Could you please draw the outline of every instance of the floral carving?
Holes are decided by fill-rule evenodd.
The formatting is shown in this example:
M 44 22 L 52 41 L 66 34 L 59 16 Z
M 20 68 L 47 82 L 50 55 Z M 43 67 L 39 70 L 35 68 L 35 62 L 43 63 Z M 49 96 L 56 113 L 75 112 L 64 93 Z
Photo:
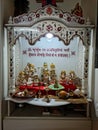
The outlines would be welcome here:
M 57 30 L 60 31 L 61 31 L 62 27 L 58 27 Z
M 50 15 L 51 15 L 53 11 L 51 7 L 49 7 L 46 9 L 46 13 Z
M 47 27 L 46 30 L 48 31 L 52 31 L 53 29 L 54 28 L 50 25 L 45 26 Z
M 63 14 L 59 14 L 59 17 L 62 18 L 63 18 Z
M 28 17 L 28 21 L 32 21 L 32 17 Z

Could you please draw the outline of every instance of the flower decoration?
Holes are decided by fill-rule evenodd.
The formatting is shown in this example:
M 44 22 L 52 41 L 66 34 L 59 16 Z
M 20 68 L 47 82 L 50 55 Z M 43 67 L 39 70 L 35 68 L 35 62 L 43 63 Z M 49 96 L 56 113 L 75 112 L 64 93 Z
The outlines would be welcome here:
M 48 31 L 52 31 L 53 29 L 53 28 L 50 24 L 45 27 L 47 27 L 46 30 Z
M 61 31 L 62 27 L 58 27 L 57 30 L 60 31 Z
M 46 11 L 47 14 L 51 15 L 53 11 L 51 7 L 48 7 Z
M 63 14 L 59 14 L 59 17 L 62 18 L 63 18 Z
M 41 15 L 37 14 L 36 13 L 36 17 L 39 17 Z
M 67 21 L 70 22 L 71 21 L 71 17 L 67 17 Z
M 32 17 L 28 17 L 28 21 L 32 21 Z

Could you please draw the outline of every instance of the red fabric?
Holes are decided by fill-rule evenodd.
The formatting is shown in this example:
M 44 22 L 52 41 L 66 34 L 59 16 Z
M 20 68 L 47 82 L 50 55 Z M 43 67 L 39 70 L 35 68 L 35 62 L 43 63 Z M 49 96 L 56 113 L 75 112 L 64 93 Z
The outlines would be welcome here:
M 27 85 L 23 85 L 19 86 L 20 91 L 22 91 L 26 89 L 29 91 L 33 91 L 37 93 L 38 93 L 40 89 L 41 93 L 41 95 L 45 95 L 46 93 L 45 86 L 34 86 L 33 84 L 29 86 Z M 73 91 L 77 88 L 76 87 L 73 83 L 65 84 L 67 83 L 61 83 L 62 86 L 64 86 L 65 91 L 70 92 L 68 91 Z M 50 90 L 49 89 L 48 94 L 55 95 L 56 93 L 56 91 L 54 90 Z
M 20 91 L 24 91 L 26 89 L 29 91 L 33 91 L 37 94 L 39 91 L 40 90 L 41 91 L 41 95 L 46 95 L 46 93 L 45 86 L 42 86 L 38 87 L 40 86 L 33 87 L 33 85 L 31 86 L 22 85 L 20 86 L 19 87 Z M 49 89 L 48 94 L 55 95 L 56 91 L 55 93 L 55 90 L 50 90 Z
M 62 87 L 63 85 L 65 89 L 65 91 L 69 92 L 67 91 L 73 91 L 77 88 L 76 87 L 74 84 L 70 83 L 71 84 L 61 83 Z

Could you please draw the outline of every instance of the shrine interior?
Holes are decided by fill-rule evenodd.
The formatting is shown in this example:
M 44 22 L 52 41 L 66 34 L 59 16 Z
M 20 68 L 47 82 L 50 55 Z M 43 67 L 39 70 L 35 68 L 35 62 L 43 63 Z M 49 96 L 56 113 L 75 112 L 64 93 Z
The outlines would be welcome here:
M 4 109 L 2 119 L 3 117 L 3 124 L 4 130 L 12 130 L 12 127 L 10 126 L 12 119 L 15 126 L 19 119 L 22 123 L 24 121 L 26 124 L 24 124 L 25 130 L 31 130 L 31 126 L 34 125 L 34 129 L 38 130 L 37 122 L 43 124 L 43 121 L 46 121 L 46 125 L 41 125 L 41 129 L 45 130 L 47 124 L 51 121 L 54 125 L 58 119 L 59 124 L 58 128 L 50 126 L 48 130 L 63 130 L 68 128 L 68 130 L 72 130 L 72 126 L 67 125 L 67 121 L 75 122 L 79 121 L 84 130 L 95 130 L 92 124 L 93 117 L 97 115 L 94 102 L 94 84 L 95 76 L 94 78 L 95 70 L 95 59 L 94 57 L 96 53 L 95 34 L 95 24 L 88 15 L 88 8 L 87 13 L 83 1 L 76 0 L 76 4 L 74 1 L 68 8 L 67 4 L 64 9 L 63 2 L 65 5 L 66 1 L 62 0 L 35 0 L 36 7 L 30 5 L 30 1 L 27 0 L 22 3 L 17 0 L 14 1 L 13 15 L 10 15 L 8 21 L 5 17 L 4 31 L 3 62 L 3 75 L 4 79 L 3 98 L 3 107 Z M 23 124 L 18 125 L 19 130 Z M 78 130 L 79 126 L 76 129 L 76 125 L 73 129 Z M 31 124 L 34 120 L 36 123 Z M 83 125 L 84 121 L 87 125 Z M 66 123 L 66 127 L 64 124 L 65 121 Z M 29 121 L 30 125 L 25 125 L 29 123 Z M 61 123 L 63 127 L 61 129 Z

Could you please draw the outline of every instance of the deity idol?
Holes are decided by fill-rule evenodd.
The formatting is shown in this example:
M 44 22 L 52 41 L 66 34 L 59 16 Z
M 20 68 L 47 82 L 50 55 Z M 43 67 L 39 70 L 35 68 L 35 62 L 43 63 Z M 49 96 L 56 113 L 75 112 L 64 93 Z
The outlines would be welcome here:
M 56 4 L 56 0 L 42 0 L 42 7 L 50 4 L 50 5 L 57 6 Z

